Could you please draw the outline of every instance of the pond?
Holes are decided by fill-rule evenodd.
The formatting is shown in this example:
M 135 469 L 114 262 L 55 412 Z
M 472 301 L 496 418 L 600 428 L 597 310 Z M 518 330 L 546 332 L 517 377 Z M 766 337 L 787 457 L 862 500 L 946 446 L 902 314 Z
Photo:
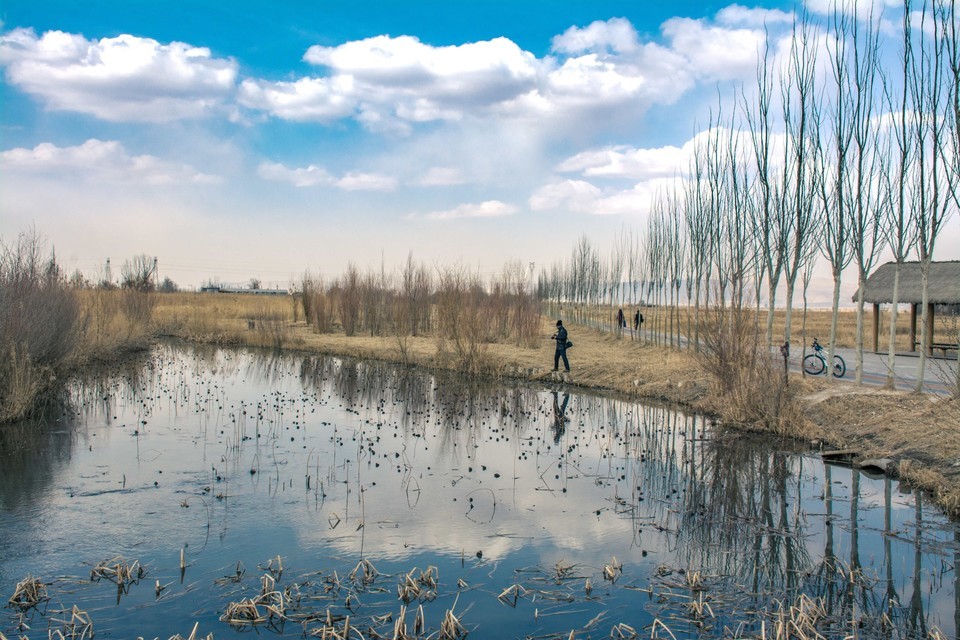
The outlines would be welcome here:
M 326 357 L 163 344 L 142 360 L 72 382 L 66 410 L 14 439 L 0 440 L 0 597 L 0 632 L 9 637 L 90 637 L 147 638 L 212 634 L 216 637 L 333 637 L 349 624 L 351 637 L 455 637 L 467 632 L 474 638 L 553 637 L 758 637 L 785 615 L 830 637 L 957 637 L 960 529 L 895 481 L 820 462 L 819 458 L 780 442 L 716 431 L 702 416 L 566 388 L 465 381 L 455 376 Z

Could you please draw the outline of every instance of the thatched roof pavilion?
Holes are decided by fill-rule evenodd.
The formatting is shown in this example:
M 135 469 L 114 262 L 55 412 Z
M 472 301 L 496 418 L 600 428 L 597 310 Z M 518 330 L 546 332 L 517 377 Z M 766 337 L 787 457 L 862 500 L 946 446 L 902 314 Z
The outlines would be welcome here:
M 936 305 L 960 305 L 960 261 L 931 262 L 928 280 L 927 344 L 924 346 L 929 354 L 935 346 L 932 342 L 934 309 Z M 893 303 L 893 291 L 896 268 L 896 262 L 889 262 L 882 265 L 867 279 L 864 289 L 864 301 L 873 304 L 874 310 L 873 350 L 878 351 L 879 315 L 879 305 Z M 898 303 L 911 305 L 911 350 L 915 350 L 917 342 L 917 311 L 922 302 L 921 266 L 919 262 L 901 263 L 898 296 Z M 853 301 L 857 301 L 857 292 L 853 297 Z

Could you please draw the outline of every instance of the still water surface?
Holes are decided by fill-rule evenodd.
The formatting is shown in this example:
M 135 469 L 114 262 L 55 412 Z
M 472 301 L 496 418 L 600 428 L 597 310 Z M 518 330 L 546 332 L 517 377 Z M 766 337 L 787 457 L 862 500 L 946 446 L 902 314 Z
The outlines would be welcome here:
M 960 529 L 891 480 L 832 465 L 779 443 L 716 433 L 702 417 L 619 399 L 512 384 L 476 385 L 457 378 L 333 358 L 161 345 L 145 360 L 76 382 L 71 389 L 72 408 L 15 447 L 4 440 L 0 454 L 0 590 L 4 604 L 27 575 L 43 579 L 50 600 L 24 612 L 13 606 L 0 610 L 0 633 L 38 638 L 63 629 L 64 611 L 76 605 L 91 617 L 97 637 L 148 638 L 213 633 L 218 638 L 320 635 L 328 613 L 339 627 L 344 616 L 367 637 L 392 636 L 405 603 L 407 631 L 413 633 L 421 605 L 425 635 L 436 632 L 451 609 L 472 637 L 607 637 L 633 629 L 647 638 L 657 617 L 678 637 L 756 636 L 780 602 L 793 603 L 802 593 L 822 600 L 825 613 L 818 630 L 829 637 L 897 637 L 957 636 Z M 265 574 L 288 596 L 286 616 L 250 628 L 220 620 L 231 603 L 260 595 Z M 142 578 L 120 589 L 106 578 L 90 580 L 97 563 L 119 557 L 146 568 Z M 400 593 L 409 576 L 418 589 Z

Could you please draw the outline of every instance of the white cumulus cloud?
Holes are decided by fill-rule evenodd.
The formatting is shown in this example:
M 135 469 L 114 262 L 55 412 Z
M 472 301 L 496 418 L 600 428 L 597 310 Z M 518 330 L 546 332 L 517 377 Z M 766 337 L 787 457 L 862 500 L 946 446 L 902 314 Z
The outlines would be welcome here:
M 0 63 L 6 68 L 7 82 L 40 99 L 49 109 L 86 113 L 107 121 L 130 122 L 160 122 L 205 116 L 223 106 L 235 90 L 237 64 L 233 60 L 213 57 L 209 49 L 176 42 L 161 44 L 155 40 L 125 34 L 112 38 L 89 40 L 80 35 L 51 30 L 38 37 L 32 29 L 16 29 L 0 36 Z
M 668 146 L 652 149 L 617 146 L 585 151 L 577 154 L 565 160 L 558 165 L 557 170 L 564 173 L 579 173 L 587 177 L 601 177 L 643 179 L 672 176 L 685 171 L 691 157 L 692 144 L 688 143 L 682 147 Z
M 215 57 L 209 49 L 180 42 L 164 43 L 127 34 L 97 40 L 59 31 L 48 31 L 39 36 L 30 29 L 16 29 L 0 35 L 0 60 L 10 84 L 42 101 L 50 109 L 87 113 L 108 121 L 168 121 L 217 113 L 239 121 L 241 109 L 291 121 L 330 124 L 350 118 L 372 131 L 408 134 L 419 124 L 508 121 L 557 133 L 590 127 L 611 126 L 611 113 L 621 119 L 641 116 L 652 104 L 672 104 L 697 84 L 747 77 L 754 72 L 757 52 L 764 37 L 763 24 L 784 19 L 783 12 L 753 10 L 734 5 L 721 11 L 714 20 L 670 19 L 662 25 L 659 39 L 642 38 L 631 23 L 621 17 L 570 28 L 553 38 L 551 52 L 540 58 L 505 37 L 447 46 L 432 46 L 411 35 L 381 35 L 331 46 L 310 46 L 302 58 L 318 70 L 306 78 L 238 78 L 239 65 L 233 59 Z
M 42 143 L 31 149 L 16 148 L 0 152 L 0 167 L 6 172 L 16 172 L 65 178 L 81 178 L 91 181 L 147 184 L 152 185 L 193 184 L 207 184 L 220 182 L 218 177 L 198 172 L 188 165 L 166 161 L 151 155 L 130 155 L 120 142 L 91 139 L 80 145 L 69 147 L 60 147 L 50 143 Z
M 280 163 L 263 162 L 258 166 L 258 173 L 262 178 L 273 181 L 290 183 L 298 187 L 308 187 L 322 185 L 331 185 L 335 180 L 333 176 L 323 168 L 312 165 L 305 167 L 291 169 Z
M 289 183 L 297 187 L 331 186 L 347 191 L 379 191 L 392 190 L 397 187 L 398 181 L 394 177 L 381 174 L 358 172 L 349 172 L 338 178 L 325 169 L 312 164 L 306 167 L 290 168 L 280 163 L 264 162 L 258 168 L 258 173 L 262 178 L 273 181 Z
M 462 171 L 457 169 L 448 167 L 431 167 L 415 182 L 420 186 L 432 187 L 433 186 L 453 186 L 467 183 Z
M 595 21 L 585 28 L 571 27 L 561 35 L 554 37 L 552 43 L 553 50 L 560 53 L 574 54 L 596 52 L 608 52 L 623 53 L 636 51 L 640 46 L 638 34 L 630 22 L 622 18 L 616 18 L 606 21 Z
M 673 18 L 664 23 L 661 29 L 669 41 L 671 50 L 682 56 L 687 61 L 691 73 L 701 78 L 712 80 L 723 80 L 741 78 L 748 78 L 755 73 L 758 54 L 762 49 L 766 36 L 761 28 L 731 28 L 709 24 L 705 21 L 685 18 Z
M 488 200 L 477 204 L 471 203 L 459 205 L 453 209 L 441 211 L 430 212 L 423 215 L 424 218 L 432 220 L 445 220 L 463 218 L 485 218 L 509 216 L 517 213 L 519 207 L 497 200 Z
M 603 190 L 589 182 L 581 180 L 562 180 L 549 183 L 539 188 L 529 199 L 529 206 L 536 211 L 550 211 L 557 210 L 590 215 L 622 215 L 633 216 L 647 214 L 650 210 L 652 201 L 657 194 L 675 186 L 672 178 L 653 178 L 636 183 L 632 188 Z
M 776 9 L 768 9 L 757 7 L 748 7 L 734 3 L 722 9 L 716 15 L 717 23 L 724 25 L 738 25 L 754 27 L 772 26 L 778 24 L 791 24 L 795 17 L 793 13 Z
M 388 191 L 397 188 L 397 181 L 395 177 L 373 173 L 351 172 L 346 174 L 341 178 L 335 181 L 335 186 L 346 191 Z
M 842 2 L 834 0 L 804 0 L 804 4 L 811 12 L 823 14 L 830 14 L 837 8 L 843 13 L 850 15 L 855 15 L 861 18 L 866 18 L 872 15 L 877 18 L 886 10 L 903 8 L 903 0 L 857 0 Z
M 318 76 L 291 81 L 244 80 L 238 98 L 243 106 L 288 120 L 325 122 L 352 117 L 370 130 L 409 133 L 417 123 L 495 119 L 514 120 L 545 127 L 557 122 L 603 127 L 608 113 L 639 114 L 654 104 L 671 104 L 697 83 L 746 77 L 752 72 L 764 33 L 758 14 L 730 9 L 715 21 L 673 19 L 662 24 L 662 42 L 644 41 L 631 23 L 621 17 L 570 28 L 553 39 L 551 53 L 540 59 L 505 37 L 436 48 L 411 36 L 378 36 L 331 46 L 311 46 L 303 56 L 306 61 L 319 67 Z M 768 12 L 769 20 L 781 20 L 780 14 Z
M 244 80 L 239 87 L 238 100 L 242 106 L 268 112 L 283 119 L 295 121 L 312 121 L 327 122 L 353 115 L 358 105 L 356 97 L 352 95 L 350 79 L 345 76 L 332 79 L 320 78 L 304 78 L 294 82 L 272 82 L 250 79 Z
M 562 180 L 545 185 L 536 190 L 527 202 L 533 211 L 540 211 L 564 208 L 578 212 L 587 212 L 595 201 L 601 197 L 602 193 L 599 188 L 588 182 L 580 180 Z

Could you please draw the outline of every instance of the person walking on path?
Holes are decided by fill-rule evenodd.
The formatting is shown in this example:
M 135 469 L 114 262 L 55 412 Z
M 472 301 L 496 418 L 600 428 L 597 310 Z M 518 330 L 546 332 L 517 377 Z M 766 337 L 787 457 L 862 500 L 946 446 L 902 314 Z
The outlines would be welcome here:
M 634 331 L 639 334 L 640 329 L 644 321 L 644 317 L 638 309 L 635 314 L 634 319 Z
M 625 317 L 622 308 L 618 310 L 617 317 L 617 329 L 616 331 L 617 335 L 621 335 L 623 330 L 626 326 Z
M 551 338 L 556 341 L 556 346 L 553 371 L 558 371 L 559 361 L 562 357 L 566 372 L 570 373 L 570 365 L 566 353 L 568 341 L 568 333 L 563 324 L 561 319 L 556 322 L 557 331 Z

